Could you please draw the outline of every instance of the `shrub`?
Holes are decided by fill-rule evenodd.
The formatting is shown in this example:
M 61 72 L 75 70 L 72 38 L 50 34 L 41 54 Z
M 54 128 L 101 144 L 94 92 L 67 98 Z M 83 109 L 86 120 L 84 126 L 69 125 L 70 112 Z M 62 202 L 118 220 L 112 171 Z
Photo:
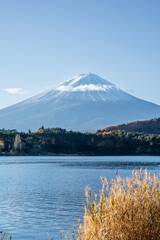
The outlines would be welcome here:
M 128 178 L 124 179 L 116 175 L 116 180 L 112 180 L 110 185 L 105 177 L 105 179 L 102 178 L 102 190 L 100 191 L 99 198 L 95 193 L 92 198 L 91 190 L 88 185 L 85 192 L 86 194 L 86 199 L 85 212 L 83 220 L 83 224 L 79 226 L 78 240 L 102 240 L 106 239 L 123 240 L 156 240 L 160 239 L 160 184 L 157 176 L 155 173 L 152 177 L 147 170 L 144 171 L 141 169 L 139 174 L 136 170 L 133 170 L 132 177 L 131 179 L 127 177 Z

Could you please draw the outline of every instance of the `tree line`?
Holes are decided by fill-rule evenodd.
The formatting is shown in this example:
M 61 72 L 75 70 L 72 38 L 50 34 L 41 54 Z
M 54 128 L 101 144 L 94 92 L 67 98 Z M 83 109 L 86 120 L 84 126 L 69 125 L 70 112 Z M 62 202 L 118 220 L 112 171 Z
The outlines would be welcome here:
M 46 130 L 43 126 L 36 132 L 31 132 L 29 129 L 28 133 L 22 132 L 18 132 L 15 130 L 0 130 L 0 155 L 47 155 L 66 154 L 89 155 L 160 155 L 160 134 L 146 134 L 135 132 L 129 132 L 122 130 L 114 130 L 112 131 L 100 130 L 95 133 L 85 133 L 70 131 L 64 129 L 58 128 L 46 128 Z

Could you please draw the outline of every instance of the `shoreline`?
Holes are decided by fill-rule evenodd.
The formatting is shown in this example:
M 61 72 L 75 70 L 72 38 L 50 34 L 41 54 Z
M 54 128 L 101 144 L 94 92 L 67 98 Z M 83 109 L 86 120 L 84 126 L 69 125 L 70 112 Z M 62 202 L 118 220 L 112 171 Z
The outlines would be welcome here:
M 83 156 L 90 157 L 102 157 L 117 156 L 117 157 L 120 156 L 127 156 L 125 157 L 130 156 L 128 157 L 133 156 L 158 156 L 156 157 L 160 156 L 159 154 L 140 154 L 142 155 L 138 154 L 137 155 L 135 154 L 107 154 L 109 155 L 98 154 L 100 155 L 94 154 L 67 154 L 60 153 L 56 154 L 49 153 L 47 154 L 32 155 L 24 154 L 1 154 L 0 157 L 6 157 L 10 156 L 12 157 L 16 156 L 23 157 L 23 156 L 30 157 L 39 157 L 54 156 L 64 156 L 71 157 L 69 156 L 74 157 L 72 156 L 79 157 Z

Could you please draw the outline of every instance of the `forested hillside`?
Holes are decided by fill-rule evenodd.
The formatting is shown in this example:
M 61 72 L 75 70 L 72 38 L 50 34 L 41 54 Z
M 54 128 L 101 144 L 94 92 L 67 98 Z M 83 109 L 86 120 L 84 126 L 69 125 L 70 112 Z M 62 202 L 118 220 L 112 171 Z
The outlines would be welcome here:
M 146 134 L 160 134 L 160 118 L 154 118 L 154 119 L 143 121 L 137 121 L 126 124 L 124 124 L 113 126 L 108 127 L 102 130 L 108 131 L 119 130 L 123 130 L 131 132 L 142 132 Z

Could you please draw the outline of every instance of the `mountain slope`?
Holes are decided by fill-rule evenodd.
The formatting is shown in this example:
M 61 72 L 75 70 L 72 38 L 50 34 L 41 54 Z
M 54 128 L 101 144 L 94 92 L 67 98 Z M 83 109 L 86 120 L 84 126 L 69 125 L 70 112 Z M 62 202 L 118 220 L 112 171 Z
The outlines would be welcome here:
M 137 98 L 123 91 L 113 84 L 94 74 L 81 74 L 55 88 L 49 90 L 36 96 L 14 105 L 0 110 L 0 128 L 12 129 L 16 129 L 20 131 L 26 131 L 30 128 L 33 132 L 43 125 L 46 127 L 59 127 L 71 130 L 88 131 L 95 131 L 106 126 L 129 122 L 137 120 L 143 120 L 160 116 L 160 106 Z
M 154 119 L 142 121 L 137 121 L 126 124 L 119 125 L 113 126 L 108 127 L 102 130 L 103 131 L 121 130 L 124 130 L 130 132 L 141 132 L 147 134 L 160 134 L 160 118 L 154 118 Z

